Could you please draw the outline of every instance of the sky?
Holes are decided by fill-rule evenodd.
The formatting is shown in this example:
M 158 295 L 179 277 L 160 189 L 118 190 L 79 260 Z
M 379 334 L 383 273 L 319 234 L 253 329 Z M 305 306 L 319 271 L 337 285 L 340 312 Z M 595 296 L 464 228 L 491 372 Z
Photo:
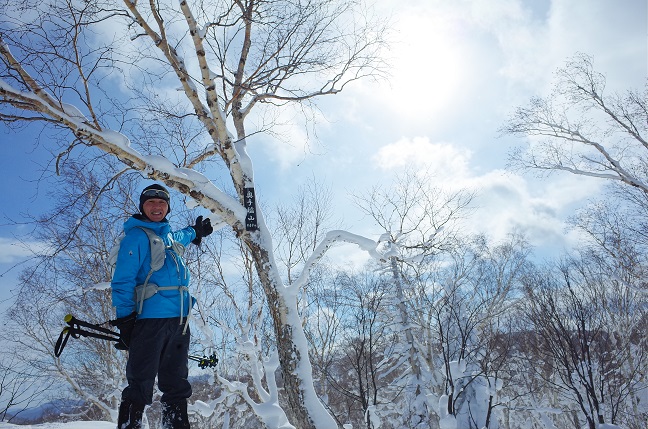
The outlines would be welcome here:
M 540 253 L 549 257 L 575 244 L 577 237 L 565 231 L 565 219 L 578 207 L 601 191 L 602 181 L 562 173 L 540 181 L 531 173 L 507 171 L 507 156 L 511 149 L 525 143 L 517 137 L 501 136 L 498 130 L 516 106 L 525 105 L 533 95 L 546 95 L 550 89 L 555 70 L 580 51 L 592 56 L 595 69 L 607 75 L 607 90 L 641 89 L 648 74 L 647 6 L 645 0 L 470 0 L 434 0 L 398 2 L 377 1 L 383 11 L 392 11 L 395 42 L 390 52 L 392 59 L 391 77 L 388 82 L 362 82 L 320 104 L 327 121 L 319 129 L 320 141 L 307 148 L 285 145 L 279 148 L 271 141 L 249 149 L 252 154 L 269 162 L 257 171 L 258 192 L 289 199 L 296 180 L 307 180 L 314 172 L 331 185 L 338 207 L 351 207 L 349 193 L 361 193 L 377 183 L 387 184 L 402 168 L 429 169 L 435 173 L 436 186 L 476 190 L 475 212 L 469 225 L 497 240 L 516 229 L 524 232 Z M 374 237 L 381 232 L 359 212 L 348 209 L 343 220 L 357 232 Z
M 389 52 L 390 78 L 376 82 L 356 82 L 340 94 L 319 100 L 321 112 L 317 125 L 317 140 L 307 138 L 307 132 L 297 120 L 281 131 L 290 138 L 290 145 L 259 136 L 250 139 L 248 149 L 254 163 L 257 196 L 270 204 L 290 201 L 297 188 L 315 177 L 332 191 L 335 216 L 346 229 L 375 239 L 383 233 L 352 204 L 351 195 L 364 193 L 377 184 L 387 185 L 404 168 L 433 171 L 435 185 L 455 189 L 476 191 L 475 211 L 465 229 L 486 233 L 496 240 L 515 230 L 523 231 L 543 255 L 552 256 L 575 244 L 578 238 L 565 231 L 565 219 L 589 199 L 599 195 L 603 182 L 562 173 L 541 180 L 528 173 L 506 170 L 507 153 L 525 141 L 509 136 L 500 136 L 498 130 L 517 106 L 524 105 L 532 96 L 548 94 L 554 71 L 578 52 L 592 55 L 595 69 L 607 76 L 607 90 L 642 89 L 648 72 L 647 0 L 374 0 L 377 12 L 392 20 L 393 42 Z M 14 287 L 18 270 L 10 268 L 24 260 L 28 253 L 15 240 L 29 228 L 18 224 L 28 214 L 38 214 L 50 204 L 45 186 L 36 184 L 39 169 L 50 157 L 37 148 L 33 129 L 16 134 L 0 128 L 0 169 L 5 174 L 0 186 L 0 305 Z M 367 255 L 346 246 L 331 255 L 342 261 L 361 262 Z

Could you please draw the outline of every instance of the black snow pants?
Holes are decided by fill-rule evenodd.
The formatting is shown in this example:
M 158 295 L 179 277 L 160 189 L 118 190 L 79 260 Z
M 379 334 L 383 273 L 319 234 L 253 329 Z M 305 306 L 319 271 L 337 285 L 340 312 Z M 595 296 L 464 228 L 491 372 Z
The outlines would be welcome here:
M 188 352 L 190 340 L 190 332 L 189 327 L 183 332 L 185 319 L 180 324 L 180 318 L 165 318 L 161 319 L 137 319 L 132 334 L 126 371 L 128 386 L 122 391 L 122 401 L 129 401 L 134 403 L 150 405 L 152 401 L 155 379 L 157 375 L 159 389 L 162 393 L 161 402 L 166 403 L 184 402 L 190 397 L 192 392 L 188 377 Z

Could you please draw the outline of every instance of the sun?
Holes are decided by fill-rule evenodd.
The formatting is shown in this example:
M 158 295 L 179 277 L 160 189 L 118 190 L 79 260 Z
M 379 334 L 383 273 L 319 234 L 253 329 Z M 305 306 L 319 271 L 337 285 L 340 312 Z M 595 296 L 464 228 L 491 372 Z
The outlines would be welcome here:
M 459 93 L 465 91 L 466 68 L 469 63 L 469 55 L 462 51 L 463 46 L 461 26 L 457 21 L 443 14 L 435 15 L 427 8 L 416 8 L 400 12 L 395 19 L 394 40 L 388 54 L 390 66 L 388 84 L 382 85 L 375 95 L 385 99 L 385 103 L 389 103 L 396 114 L 413 120 L 433 117 L 443 114 Z

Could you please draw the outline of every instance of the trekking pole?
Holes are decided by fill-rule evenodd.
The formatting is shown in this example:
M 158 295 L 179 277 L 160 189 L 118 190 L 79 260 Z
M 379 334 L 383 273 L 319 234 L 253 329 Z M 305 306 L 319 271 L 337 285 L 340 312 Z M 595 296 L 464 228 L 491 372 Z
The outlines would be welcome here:
M 206 356 L 201 357 L 190 355 L 188 357 L 189 359 L 198 362 L 198 366 L 202 369 L 209 368 L 215 368 L 219 361 L 215 353 L 214 353 L 208 357 Z
M 67 325 L 62 331 L 55 345 L 54 353 L 56 357 L 60 357 L 65 347 L 70 336 L 74 338 L 79 338 L 82 336 L 117 342 L 121 341 L 121 337 L 120 333 L 103 327 L 99 324 L 94 324 L 80 320 L 69 314 L 63 318 Z M 201 356 L 188 355 L 189 360 L 196 361 L 201 369 L 216 367 L 219 361 L 215 352 L 209 356 Z M 112 320 L 106 323 L 113 324 Z
M 68 326 L 63 329 L 55 345 L 54 353 L 56 357 L 60 357 L 62 352 L 65 347 L 70 336 L 74 338 L 79 338 L 83 336 L 118 342 L 120 341 L 120 335 L 119 333 L 103 327 L 101 325 L 93 324 L 77 319 L 69 313 L 64 319 Z
M 80 327 L 85 327 L 105 334 L 111 338 L 104 338 L 117 341 L 121 340 L 120 339 L 120 335 L 119 333 L 103 327 L 99 324 L 92 324 L 88 322 L 82 321 L 69 314 L 64 317 L 66 323 L 71 326 L 76 326 L 76 330 L 86 332 L 81 330 Z M 106 323 L 110 323 L 114 321 L 110 321 Z M 96 337 L 98 338 L 102 338 L 104 337 Z

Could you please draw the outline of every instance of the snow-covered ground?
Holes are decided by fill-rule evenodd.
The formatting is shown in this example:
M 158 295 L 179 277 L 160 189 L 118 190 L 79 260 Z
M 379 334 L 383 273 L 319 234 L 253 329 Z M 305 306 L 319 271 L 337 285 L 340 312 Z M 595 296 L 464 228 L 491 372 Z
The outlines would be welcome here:
M 115 429 L 116 424 L 112 422 L 88 421 L 84 421 L 82 422 L 56 423 L 49 423 L 33 425 L 16 425 L 0 422 L 0 429 Z M 603 424 L 597 429 L 621 429 L 619 426 L 608 424 Z M 145 429 L 148 426 L 144 426 Z
M 48 423 L 33 425 L 16 425 L 0 422 L 0 429 L 114 429 L 117 425 L 113 422 L 87 421 L 81 422 L 57 423 Z

